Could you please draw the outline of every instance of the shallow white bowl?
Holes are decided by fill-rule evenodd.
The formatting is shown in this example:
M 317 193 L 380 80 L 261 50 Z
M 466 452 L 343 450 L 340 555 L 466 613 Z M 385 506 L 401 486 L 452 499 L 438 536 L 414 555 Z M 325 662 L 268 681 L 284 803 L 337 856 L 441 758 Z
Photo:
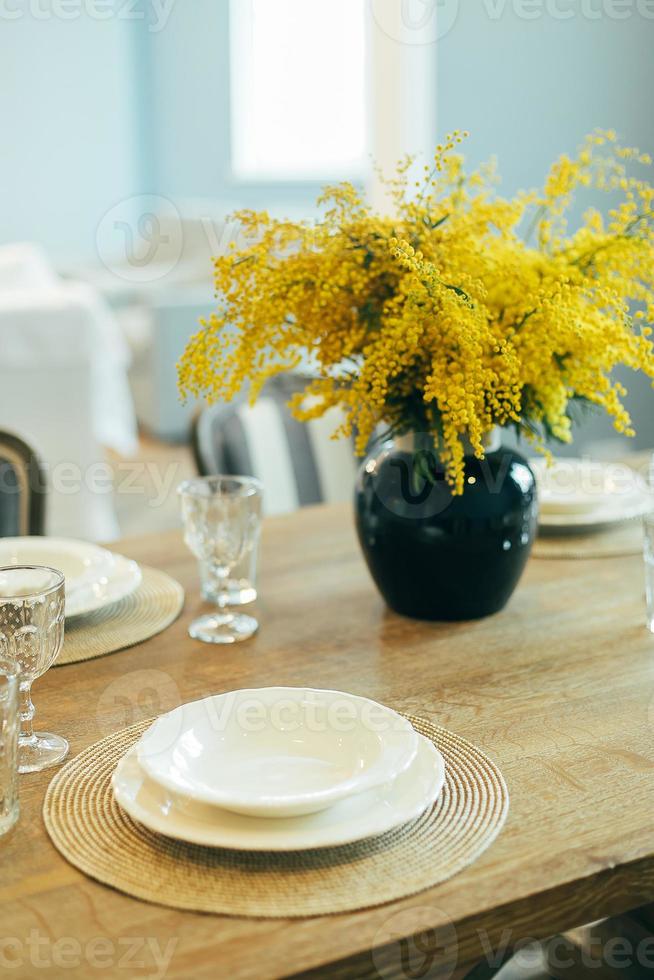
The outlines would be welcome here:
M 195 844 L 249 851 L 290 851 L 342 845 L 380 835 L 417 818 L 438 798 L 445 780 L 445 765 L 442 756 L 431 742 L 419 735 L 417 754 L 410 766 L 394 780 L 363 793 L 349 797 L 322 811 L 308 815 L 276 819 L 244 816 L 215 807 L 179 799 L 147 777 L 140 766 L 133 747 L 120 761 L 112 777 L 113 792 L 118 803 L 130 816 L 156 833 Z
M 66 596 L 66 618 L 84 616 L 112 605 L 133 593 L 142 583 L 142 571 L 137 562 L 115 553 L 111 553 L 112 563 L 101 578 L 75 590 L 72 594 Z
M 537 478 L 539 502 L 539 530 L 541 534 L 549 535 L 592 533 L 640 519 L 654 510 L 654 496 L 642 476 L 625 464 L 567 458 L 555 461 L 553 467 L 548 468 L 543 460 L 531 460 L 530 464 Z
M 364 698 L 342 692 L 295 688 L 263 688 L 230 692 L 180 706 L 157 720 L 142 737 L 135 749 L 139 764 L 150 779 L 181 798 L 219 807 L 244 815 L 270 817 L 290 817 L 318 812 L 353 794 L 359 794 L 396 778 L 415 758 L 419 737 L 408 721 L 390 709 Z
M 142 573 L 138 563 L 93 544 L 75 539 L 55 538 L 43 536 L 0 538 L 0 565 L 32 564 L 45 565 L 59 570 L 64 574 L 66 601 L 65 612 L 67 617 L 86 615 L 112 604 L 132 593 L 141 583 Z
M 101 578 L 111 566 L 113 557 L 111 552 L 101 547 L 81 540 L 40 536 L 9 537 L 0 539 L 0 565 L 21 564 L 38 564 L 56 568 L 64 574 L 66 593 L 70 594 Z
M 572 458 L 560 458 L 549 465 L 543 460 L 532 461 L 532 467 L 537 479 L 541 516 L 548 517 L 587 515 L 606 511 L 630 512 L 647 490 L 646 484 L 640 475 L 623 463 L 608 463 L 595 460 Z

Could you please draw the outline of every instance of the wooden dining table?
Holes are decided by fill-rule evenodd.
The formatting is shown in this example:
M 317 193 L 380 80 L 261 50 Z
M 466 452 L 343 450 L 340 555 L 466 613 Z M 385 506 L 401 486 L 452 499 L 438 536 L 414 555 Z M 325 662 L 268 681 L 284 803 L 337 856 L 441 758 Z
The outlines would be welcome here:
M 244 687 L 291 685 L 343 689 L 431 720 L 468 738 L 490 755 L 505 775 L 511 799 L 508 821 L 498 839 L 474 864 L 441 885 L 396 903 L 347 914 L 301 919 L 258 919 L 198 914 L 141 902 L 90 879 L 60 857 L 45 832 L 41 810 L 52 771 L 20 777 L 21 814 L 18 824 L 0 843 L 0 964 L 10 976 L 166 976 L 170 978 L 269 978 L 296 975 L 339 978 L 449 976 L 478 959 L 492 957 L 508 947 L 630 909 L 654 899 L 654 638 L 645 627 L 642 560 L 639 556 L 581 561 L 532 559 L 506 610 L 475 622 L 435 623 L 406 620 L 388 610 L 372 583 L 359 550 L 348 506 L 314 507 L 264 521 L 257 614 L 261 628 L 253 640 L 227 647 L 204 646 L 186 635 L 191 619 L 207 608 L 200 595 L 197 566 L 177 531 L 116 542 L 115 550 L 172 574 L 186 589 L 185 609 L 173 626 L 148 641 L 112 655 L 50 670 L 34 687 L 38 726 L 66 735 L 73 755 L 110 733 L 195 698 Z M 486 573 L 484 567 L 470 567 L 470 589 Z M 170 954 L 165 964 L 156 965 L 163 950 Z

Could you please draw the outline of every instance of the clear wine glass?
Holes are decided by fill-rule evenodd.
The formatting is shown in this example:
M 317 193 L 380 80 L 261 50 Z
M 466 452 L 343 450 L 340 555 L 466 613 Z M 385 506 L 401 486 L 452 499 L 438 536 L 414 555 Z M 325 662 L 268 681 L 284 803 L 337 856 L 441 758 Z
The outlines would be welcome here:
M 18 743 L 18 771 L 22 773 L 41 770 L 61 762 L 68 753 L 68 742 L 60 736 L 48 733 L 34 732 L 32 724 L 35 712 L 31 697 L 32 682 L 44 674 L 54 662 L 62 647 L 64 635 L 65 597 L 64 576 L 60 571 L 44 566 L 16 565 L 0 567 L 0 659 L 14 662 L 17 666 L 19 678 L 20 728 Z
M 189 635 L 204 642 L 219 644 L 236 642 L 249 638 L 258 628 L 257 620 L 253 616 L 228 611 L 229 595 L 228 581 L 236 565 L 257 546 L 260 529 L 262 491 L 261 482 L 251 477 L 211 476 L 184 481 L 178 488 L 183 518 L 185 543 L 198 560 L 207 564 L 218 585 L 217 594 L 220 611 L 196 619 L 189 628 Z

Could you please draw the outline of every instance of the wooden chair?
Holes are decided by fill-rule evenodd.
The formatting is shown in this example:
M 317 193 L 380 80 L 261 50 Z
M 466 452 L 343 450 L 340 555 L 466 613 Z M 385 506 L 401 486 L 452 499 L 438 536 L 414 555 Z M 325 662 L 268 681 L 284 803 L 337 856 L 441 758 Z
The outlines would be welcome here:
M 42 534 L 44 529 L 46 479 L 41 464 L 35 452 L 19 437 L 8 432 L 0 431 L 0 537 Z

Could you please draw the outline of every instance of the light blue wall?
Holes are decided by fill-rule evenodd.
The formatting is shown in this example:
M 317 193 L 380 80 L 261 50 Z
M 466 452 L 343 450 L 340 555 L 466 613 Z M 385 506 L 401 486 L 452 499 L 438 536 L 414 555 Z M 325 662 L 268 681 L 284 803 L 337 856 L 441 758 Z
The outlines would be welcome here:
M 89 3 L 73 4 L 74 19 L 56 18 L 46 0 L 34 8 L 25 0 L 16 0 L 2 8 L 20 10 L 18 19 L 0 18 L 0 117 L 4 134 L 0 161 L 0 242 L 33 239 L 44 245 L 58 263 L 96 260 L 95 232 L 103 216 L 114 204 L 133 195 L 159 193 L 179 202 L 188 197 L 215 200 L 218 211 L 244 205 L 308 209 L 317 189 L 315 185 L 290 185 L 283 189 L 254 184 L 236 186 L 229 174 L 228 0 L 160 0 L 158 13 L 152 0 L 140 0 L 137 7 L 115 0 L 107 21 L 88 16 Z M 525 8 L 520 0 L 442 0 L 441 8 L 457 15 L 436 46 L 438 129 L 467 128 L 472 133 L 466 149 L 473 162 L 497 154 L 507 193 L 539 183 L 550 162 L 563 150 L 572 151 L 586 132 L 597 126 L 615 128 L 628 141 L 654 152 L 654 116 L 649 105 L 654 86 L 654 20 L 638 15 L 638 9 L 654 9 L 648 0 L 613 5 L 613 0 L 529 0 Z M 646 381 L 630 379 L 630 402 L 639 425 L 641 445 L 654 444 L 654 415 L 651 389 Z M 588 431 L 593 438 L 611 434 L 605 424 L 594 424 Z M 519 16 L 523 9 L 541 14 L 534 20 Z M 573 11 L 574 16 L 560 20 L 552 11 Z M 606 12 L 618 9 L 629 16 L 617 20 Z M 581 10 L 605 11 L 592 21 Z M 30 9 L 45 11 L 39 18 Z
M 152 191 L 175 197 L 214 197 L 223 194 L 229 158 L 229 132 L 228 0 L 182 0 L 173 5 L 165 29 L 154 31 L 144 24 L 139 32 L 139 64 L 147 66 L 147 75 L 142 75 L 143 89 L 142 104 L 148 115 L 147 132 L 151 139 L 150 151 Z
M 96 20 L 83 12 L 88 5 L 80 1 L 75 19 L 35 18 L 26 0 L 15 0 L 13 7 L 23 12 L 17 20 L 0 19 L 0 115 L 4 135 L 0 166 L 0 242 L 35 237 L 62 256 L 94 253 L 95 227 L 108 208 L 130 194 L 157 192 L 174 197 L 220 198 L 228 206 L 269 204 L 277 192 L 266 185 L 234 186 L 229 173 L 228 0 L 178 0 L 167 5 L 166 17 L 154 23 L 153 4 L 144 0 L 129 18 L 124 0 L 116 0 L 110 20 Z M 647 102 L 654 87 L 654 21 L 639 17 L 635 0 L 626 19 L 573 17 L 562 21 L 544 11 L 538 20 L 520 18 L 520 0 L 443 1 L 459 10 L 453 24 L 437 44 L 438 129 L 467 128 L 472 132 L 467 151 L 477 160 L 497 152 L 507 192 L 539 181 L 549 162 L 563 149 L 572 150 L 584 133 L 595 126 L 614 126 L 629 140 L 654 150 L 654 117 Z M 283 196 L 301 206 L 313 200 L 316 186 L 291 185 Z M 586 8 L 611 9 L 611 0 L 585 0 Z M 580 10 L 581 4 L 558 0 L 558 10 Z
M 312 207 L 321 185 L 311 182 L 288 183 L 283 186 L 254 182 L 236 183 L 231 174 L 230 119 L 229 20 L 229 0 L 189 0 L 173 4 L 165 29 L 160 31 L 140 30 L 141 62 L 148 64 L 147 103 L 150 118 L 152 177 L 156 192 L 176 200 L 193 197 L 218 200 L 228 210 L 238 207 L 275 207 L 276 203 L 307 209 Z
M 274 206 L 275 200 L 306 211 L 318 195 L 318 184 L 291 184 L 282 189 L 261 184 L 236 185 L 230 178 L 228 27 L 228 0 L 69 0 L 72 20 L 55 16 L 51 0 L 11 0 L 0 9 L 0 119 L 4 136 L 0 161 L 0 244 L 18 240 L 38 240 L 59 265 L 97 261 L 95 235 L 102 217 L 116 204 L 137 195 L 161 194 L 181 204 L 185 198 L 214 199 L 218 213 L 242 206 Z M 96 1 L 106 19 L 90 15 Z M 5 9 L 19 16 L 7 19 Z
M 623 21 L 604 16 L 592 21 L 581 15 L 581 7 L 611 9 L 609 0 L 585 0 L 585 4 L 560 0 L 558 9 L 578 11 L 571 19 L 559 20 L 545 12 L 552 4 L 543 2 L 543 16 L 536 20 L 523 20 L 518 14 L 520 0 L 480 0 L 474 3 L 459 2 L 459 12 L 452 29 L 438 42 L 437 57 L 439 129 L 466 128 L 472 133 L 467 145 L 470 155 L 478 160 L 497 154 L 507 193 L 539 183 L 550 162 L 563 151 L 573 151 L 585 134 L 596 127 L 615 128 L 625 140 L 641 145 L 643 150 L 654 150 L 654 117 L 648 100 L 654 88 L 654 19 L 645 19 L 638 14 L 636 0 L 628 8 L 633 14 Z M 496 20 L 490 16 L 488 10 L 504 10 Z
M 134 63 L 131 46 L 133 24 L 115 17 L 102 22 L 83 13 L 70 21 L 51 16 L 37 20 L 26 3 L 5 5 L 22 13 L 17 20 L 0 19 L 0 117 L 3 137 L 0 158 L 0 242 L 31 239 L 41 242 L 60 262 L 93 256 L 96 226 L 109 207 L 133 193 L 137 171 L 137 153 L 134 140 L 136 124 L 132 85 Z M 40 6 L 48 14 L 47 3 Z
M 521 0 L 461 0 L 453 26 L 437 43 L 437 61 L 439 128 L 442 132 L 457 128 L 470 130 L 465 152 L 474 163 L 496 154 L 503 179 L 501 190 L 507 194 L 540 184 L 550 164 L 562 151 L 573 152 L 586 133 L 597 127 L 616 129 L 624 141 L 654 152 L 654 117 L 649 100 L 654 88 L 654 20 L 641 17 L 637 0 L 620 8 L 630 16 L 618 21 L 606 13 L 614 10 L 611 0 L 585 0 L 584 4 L 562 0 L 531 4 L 531 11 L 543 10 L 539 19 L 527 20 L 520 17 Z M 638 436 L 629 446 L 650 447 L 654 445 L 654 394 L 647 379 L 626 371 L 620 376 L 629 389 L 628 405 L 637 424 Z M 583 426 L 583 442 L 617 438 L 604 417 L 597 417 Z M 546 10 L 575 11 L 572 18 L 558 19 Z M 582 15 L 582 9 L 605 12 L 593 21 Z M 495 19 L 488 11 L 504 11 Z M 458 0 L 443 0 L 450 8 Z

